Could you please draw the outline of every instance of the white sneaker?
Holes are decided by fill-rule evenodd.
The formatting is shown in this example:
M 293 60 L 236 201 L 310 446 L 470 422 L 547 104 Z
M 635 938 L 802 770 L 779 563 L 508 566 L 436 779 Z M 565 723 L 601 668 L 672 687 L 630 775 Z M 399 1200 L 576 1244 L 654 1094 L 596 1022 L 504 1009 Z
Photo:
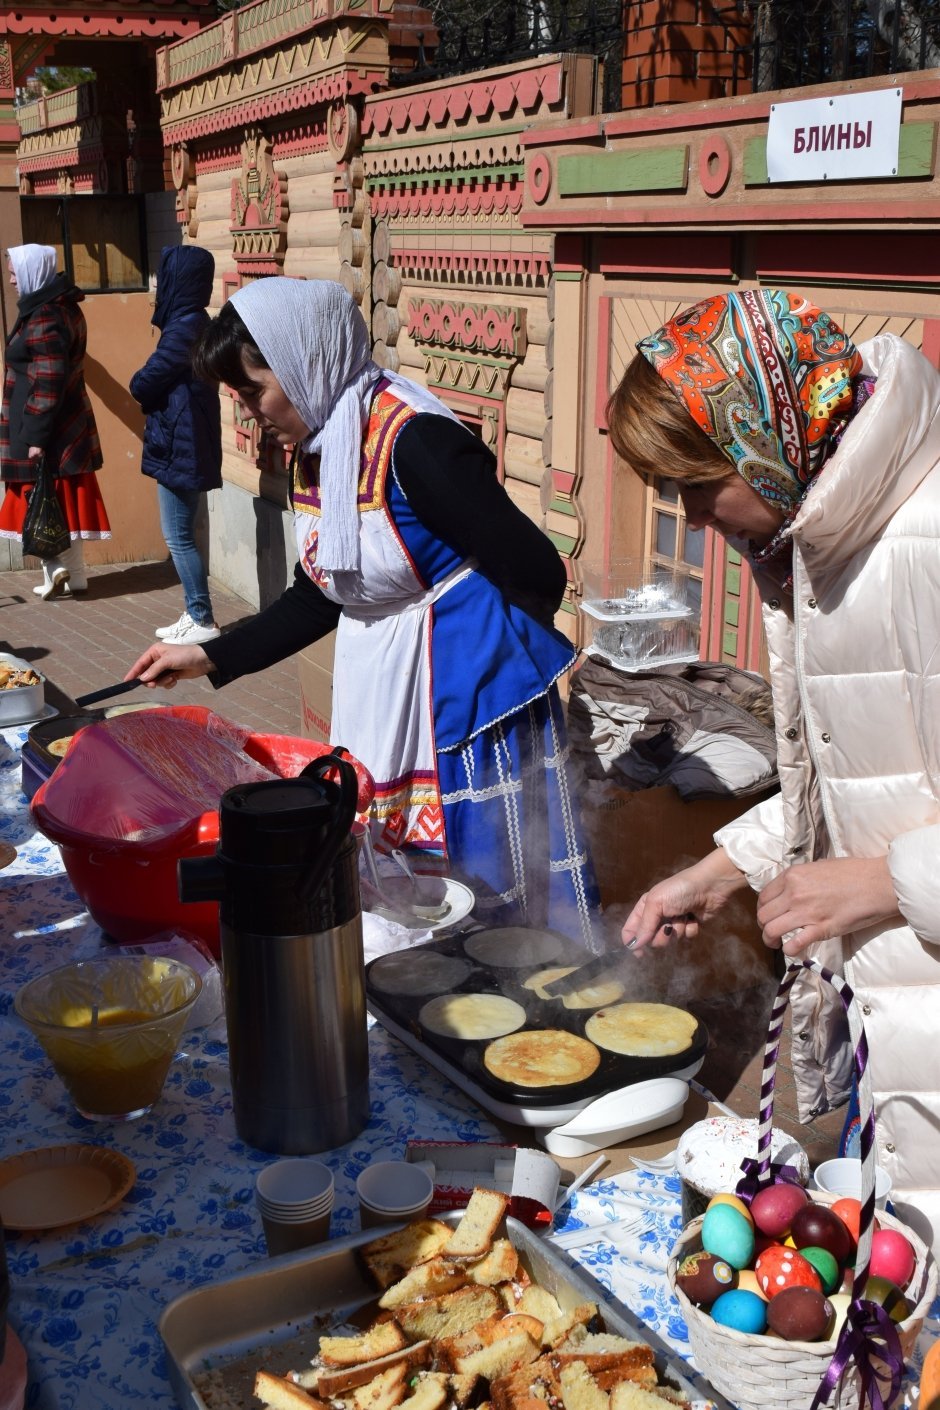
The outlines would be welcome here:
M 221 634 L 220 628 L 216 624 L 200 625 L 187 618 L 188 625 L 182 626 L 174 633 L 163 637 L 164 643 L 168 645 L 188 645 L 201 644 L 218 638 Z
M 173 637 L 179 632 L 187 629 L 195 624 L 185 609 L 177 621 L 167 626 L 156 628 L 154 634 L 157 639 L 164 640 Z

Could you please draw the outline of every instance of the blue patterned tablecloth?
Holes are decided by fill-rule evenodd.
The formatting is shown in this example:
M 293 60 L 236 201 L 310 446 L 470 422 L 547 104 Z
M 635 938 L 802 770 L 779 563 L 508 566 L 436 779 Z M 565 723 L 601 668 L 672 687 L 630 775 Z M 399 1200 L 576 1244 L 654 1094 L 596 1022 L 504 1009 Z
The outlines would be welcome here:
M 86 1121 L 76 1113 L 38 1045 L 12 1013 L 13 994 L 25 980 L 75 955 L 84 956 L 108 945 L 70 887 L 57 848 L 34 830 L 20 785 L 20 749 L 27 727 L 0 730 L 0 838 L 16 846 L 17 859 L 0 873 L 0 1119 L 3 1158 L 38 1147 L 82 1141 L 105 1145 L 124 1153 L 136 1166 L 137 1182 L 118 1208 L 86 1223 L 36 1236 L 7 1232 L 11 1288 L 10 1321 L 26 1347 L 29 1364 L 28 1407 L 50 1410 L 111 1410 L 141 1402 L 156 1410 L 174 1405 L 156 1325 L 164 1306 L 186 1290 L 240 1272 L 267 1256 L 254 1198 L 255 1175 L 273 1157 L 244 1145 L 234 1131 L 223 1020 L 186 1033 L 157 1107 L 140 1121 L 107 1126 Z M 688 1356 L 687 1331 L 664 1278 L 668 1254 L 681 1223 L 678 1181 L 673 1174 L 639 1170 L 610 1179 L 600 1178 L 559 1213 L 555 1230 L 597 1229 L 597 1238 L 572 1252 L 588 1273 L 682 1355 Z M 324 1156 L 335 1176 L 334 1236 L 358 1228 L 354 1181 L 363 1168 L 378 1157 L 401 1157 L 409 1140 L 500 1140 L 499 1132 L 470 1099 L 377 1025 L 370 1030 L 372 1113 L 368 1128 L 352 1142 Z
M 239 1141 L 232 1116 L 224 1021 L 187 1032 L 158 1104 L 146 1119 L 109 1126 L 87 1122 L 76 1113 L 40 1048 L 12 1013 L 13 994 L 26 979 L 74 956 L 86 956 L 108 945 L 70 887 L 57 848 L 34 830 L 20 787 L 20 750 L 27 727 L 0 730 L 0 838 L 16 846 L 17 860 L 0 873 L 0 1115 L 3 1157 L 39 1147 L 82 1141 L 111 1146 L 134 1162 L 138 1181 L 117 1209 L 81 1225 L 37 1235 L 6 1233 L 12 1290 L 10 1320 L 27 1348 L 30 1379 L 27 1405 L 45 1410 L 113 1410 L 119 1405 L 173 1406 L 156 1324 L 165 1305 L 187 1289 L 239 1272 L 267 1255 L 254 1199 L 255 1175 L 272 1157 Z M 363 1167 L 382 1155 L 401 1156 L 409 1139 L 501 1140 L 500 1133 L 470 1099 L 377 1025 L 370 1029 L 372 1113 L 367 1130 L 346 1146 L 323 1156 L 335 1173 L 336 1196 L 331 1232 L 342 1235 L 359 1227 L 354 1184 Z M 622 1218 L 628 1208 L 643 1226 L 631 1224 L 629 1244 L 592 1243 L 576 1254 L 593 1276 L 677 1346 L 687 1350 L 686 1331 L 663 1278 L 666 1259 L 681 1218 L 675 1179 L 639 1172 L 594 1184 L 560 1214 L 555 1227 L 571 1230 Z

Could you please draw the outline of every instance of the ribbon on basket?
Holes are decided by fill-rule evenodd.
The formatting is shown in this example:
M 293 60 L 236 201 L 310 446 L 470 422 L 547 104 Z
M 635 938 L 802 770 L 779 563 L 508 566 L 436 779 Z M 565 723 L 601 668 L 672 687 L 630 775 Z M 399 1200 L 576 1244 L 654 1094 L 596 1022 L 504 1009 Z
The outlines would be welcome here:
M 744 1172 L 736 1187 L 735 1192 L 748 1207 L 760 1189 L 766 1184 L 787 1183 L 803 1187 L 798 1169 L 790 1165 L 771 1162 L 768 1167 L 770 1179 L 761 1179 L 759 1161 L 751 1158 L 745 1158 L 741 1163 L 740 1168 Z
M 741 1162 L 744 1175 L 735 1190 L 749 1204 L 759 1190 L 786 1176 L 771 1161 L 775 1076 L 784 1021 L 793 982 L 806 969 L 834 987 L 846 1011 L 853 1048 L 853 1061 L 860 1103 L 861 1207 L 852 1300 L 835 1351 L 816 1393 L 810 1410 L 825 1404 L 853 1362 L 861 1380 L 860 1407 L 867 1402 L 873 1410 L 888 1410 L 900 1393 L 903 1368 L 903 1354 L 898 1333 L 886 1311 L 863 1296 L 869 1275 L 875 1207 L 874 1116 L 867 1041 L 851 988 L 842 977 L 834 974 L 812 958 L 790 959 L 773 1004 L 765 1046 L 760 1101 L 757 1159 Z
M 810 1410 L 816 1410 L 827 1401 L 853 1360 L 858 1370 L 861 1382 L 860 1404 L 869 1403 L 873 1410 L 887 1410 L 900 1395 L 904 1368 L 903 1350 L 893 1322 L 883 1308 L 868 1300 L 854 1299 L 850 1305 L 833 1356 L 814 1397 Z

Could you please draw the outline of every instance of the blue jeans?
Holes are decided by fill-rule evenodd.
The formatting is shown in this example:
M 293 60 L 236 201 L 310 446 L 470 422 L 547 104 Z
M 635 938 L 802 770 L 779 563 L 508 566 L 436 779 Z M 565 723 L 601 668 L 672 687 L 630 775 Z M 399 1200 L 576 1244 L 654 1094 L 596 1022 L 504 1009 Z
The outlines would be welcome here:
M 198 490 L 175 490 L 158 483 L 158 500 L 162 532 L 184 591 L 185 609 L 194 622 L 201 626 L 210 626 L 215 621 L 209 593 L 207 570 L 194 538 L 194 527 L 197 514 L 206 492 Z

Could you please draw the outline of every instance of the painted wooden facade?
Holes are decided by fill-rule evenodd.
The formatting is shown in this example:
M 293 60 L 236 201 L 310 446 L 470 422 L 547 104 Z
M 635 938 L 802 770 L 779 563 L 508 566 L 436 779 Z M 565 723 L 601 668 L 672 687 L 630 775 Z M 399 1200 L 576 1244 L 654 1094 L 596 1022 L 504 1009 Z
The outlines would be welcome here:
M 702 20 L 694 0 L 663 4 L 632 7 L 623 90 L 632 111 L 598 113 L 596 63 L 586 56 L 552 56 L 452 79 L 400 88 L 389 81 L 428 14 L 399 0 L 257 0 L 220 20 L 185 31 L 157 52 L 154 71 L 166 172 L 179 238 L 206 245 L 217 258 L 216 308 L 238 284 L 271 273 L 341 279 L 358 300 L 372 328 L 376 360 L 434 388 L 492 447 L 510 495 L 552 535 L 569 567 L 563 626 L 579 642 L 586 630 L 576 610 L 585 570 L 648 554 L 680 562 L 702 586 L 702 655 L 758 668 L 761 658 L 760 616 L 745 564 L 711 535 L 688 536 L 669 484 L 644 485 L 614 460 L 605 431 L 604 406 L 638 340 L 686 304 L 722 288 L 778 283 L 811 292 L 861 340 L 886 327 L 940 358 L 940 185 L 936 147 L 940 74 L 894 75 L 904 94 L 900 163 L 892 179 L 778 186 L 768 183 L 765 150 L 770 104 L 831 93 L 832 87 L 728 97 L 743 42 L 731 6 L 713 7 L 715 26 L 692 64 L 687 32 Z M 211 571 L 251 600 L 264 601 L 281 587 L 290 567 L 282 452 L 267 447 L 230 399 L 225 407 L 225 490 L 213 512 Z M 19 143 L 25 177 L 39 190 L 75 132 L 75 174 L 89 168 L 88 113 L 65 111 L 86 95 L 28 114 Z M 864 92 L 888 81 L 866 80 L 839 89 Z

